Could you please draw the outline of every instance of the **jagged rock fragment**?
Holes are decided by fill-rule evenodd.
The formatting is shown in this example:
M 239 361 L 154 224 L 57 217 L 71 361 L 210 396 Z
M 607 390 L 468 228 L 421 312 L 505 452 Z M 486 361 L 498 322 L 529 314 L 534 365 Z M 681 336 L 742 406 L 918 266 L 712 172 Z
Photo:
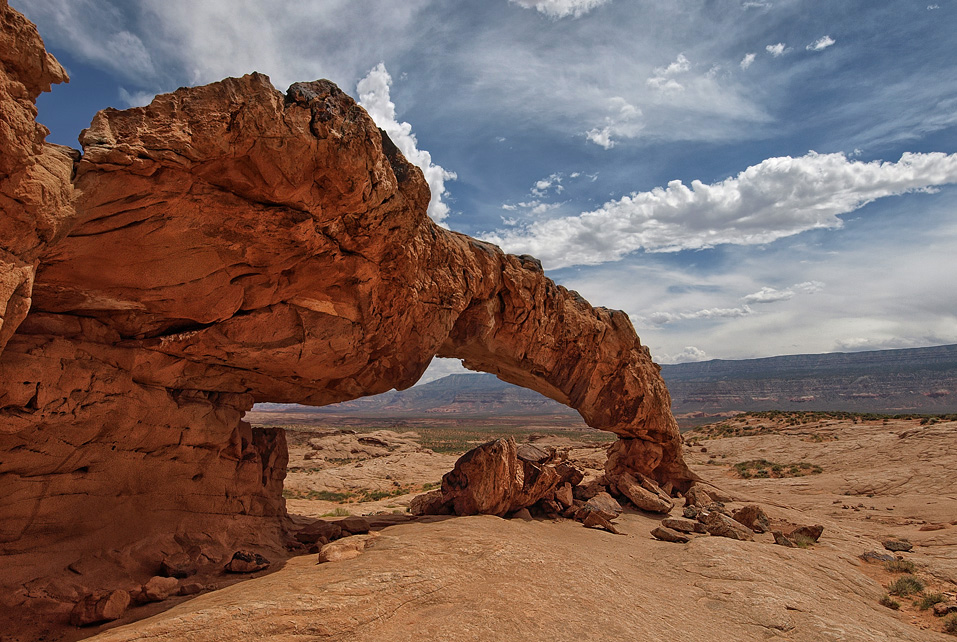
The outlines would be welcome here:
M 75 605 L 70 614 L 70 623 L 75 626 L 85 626 L 97 623 L 116 620 L 123 615 L 131 601 L 129 593 L 123 590 L 115 590 L 111 591 L 101 590 L 88 595 Z
M 781 531 L 773 530 L 772 535 L 774 538 L 775 544 L 791 548 L 795 548 L 798 546 Z
M 751 541 L 754 535 L 753 531 L 728 516 L 718 512 L 709 512 L 698 518 L 705 526 L 708 533 L 714 536 L 725 537 L 738 540 Z
M 609 521 L 616 519 L 623 511 L 621 505 L 609 494 L 605 492 L 599 492 L 585 503 L 579 511 L 582 520 L 588 514 L 593 512 L 599 514 L 605 519 Z
M 638 508 L 642 510 L 659 513 L 669 513 L 675 505 L 656 485 L 646 482 L 641 484 L 631 473 L 624 472 L 613 478 L 615 486 L 621 495 L 625 496 L 628 500 Z
M 734 512 L 732 516 L 733 519 L 746 526 L 756 533 L 764 533 L 770 531 L 770 521 L 767 515 L 761 507 L 753 504 L 749 504 Z
M 595 511 L 590 511 L 584 519 L 582 524 L 586 527 L 607 531 L 614 534 L 621 534 L 614 525 L 600 513 Z
M 686 534 L 665 526 L 660 525 L 651 531 L 651 534 L 657 539 L 668 542 L 679 543 L 685 543 L 689 542 L 691 538 Z
M 700 522 L 688 519 L 674 518 L 667 518 L 661 521 L 661 526 L 673 530 L 685 533 L 695 533 L 704 534 L 708 532 L 705 525 Z
M 811 542 L 817 542 L 823 533 L 824 529 L 822 525 L 804 525 L 791 530 L 788 534 L 789 539 L 793 541 L 800 539 Z
M 270 561 L 263 556 L 254 552 L 241 550 L 234 553 L 230 561 L 225 567 L 226 571 L 232 573 L 252 573 L 264 570 L 270 566 Z

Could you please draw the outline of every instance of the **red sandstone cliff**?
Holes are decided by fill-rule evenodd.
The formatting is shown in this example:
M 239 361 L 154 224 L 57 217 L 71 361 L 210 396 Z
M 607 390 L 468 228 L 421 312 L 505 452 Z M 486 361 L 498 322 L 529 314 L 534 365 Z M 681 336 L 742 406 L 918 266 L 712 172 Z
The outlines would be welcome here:
M 2 115 L 0 122 L 0 305 L 5 305 L 0 336 L 0 551 L 9 567 L 0 579 L 9 606 L 29 598 L 75 599 L 76 585 L 149 576 L 163 555 L 193 548 L 213 559 L 240 544 L 268 549 L 281 546 L 285 511 L 281 493 L 286 457 L 282 431 L 254 431 L 241 417 L 257 401 L 322 405 L 413 385 L 435 355 L 462 358 L 467 366 L 541 392 L 578 410 L 589 425 L 619 434 L 610 462 L 683 487 L 692 476 L 681 458 L 680 439 L 663 381 L 625 314 L 591 305 L 545 277 L 535 258 L 506 255 L 496 247 L 438 227 L 425 216 L 430 194 L 425 180 L 353 100 L 328 81 L 294 84 L 284 96 L 259 73 L 159 96 L 146 108 L 101 111 L 81 137 L 83 156 L 43 143 L 44 129 L 34 123 L 33 99 L 51 82 L 66 80 L 63 71 L 43 49 L 35 28 L 0 0 Z M 57 579 L 71 567 L 73 584 Z

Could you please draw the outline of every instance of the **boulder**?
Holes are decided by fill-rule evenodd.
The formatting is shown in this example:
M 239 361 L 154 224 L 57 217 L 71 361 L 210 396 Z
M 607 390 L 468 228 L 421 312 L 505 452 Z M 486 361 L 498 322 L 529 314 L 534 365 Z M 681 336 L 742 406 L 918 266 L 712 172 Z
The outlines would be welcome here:
M 249 551 L 241 550 L 234 553 L 230 561 L 225 567 L 226 571 L 232 573 L 252 573 L 267 569 L 270 565 L 270 561 L 260 554 Z
M 948 602 L 941 602 L 933 605 L 933 612 L 936 617 L 944 617 L 953 613 L 957 613 L 957 602 L 950 601 Z
M 502 516 L 533 505 L 542 499 L 554 494 L 555 489 L 563 480 L 563 473 L 567 475 L 567 468 L 559 469 L 556 465 L 522 460 L 518 458 L 516 443 L 512 437 L 494 440 L 473 449 L 462 456 L 451 471 L 442 477 L 442 496 L 457 515 L 489 514 Z
M 660 525 L 651 531 L 652 536 L 663 541 L 677 543 L 686 543 L 690 541 L 691 537 L 684 533 L 665 526 Z
M 618 491 L 640 510 L 659 513 L 669 513 L 675 505 L 670 498 L 654 485 L 646 480 L 641 484 L 636 477 L 626 471 L 613 478 L 614 484 Z
M 136 601 L 143 603 L 164 601 L 171 596 L 176 594 L 179 590 L 179 581 L 173 577 L 154 576 L 145 584 L 141 588 L 136 597 Z
M 770 531 L 770 521 L 767 515 L 761 507 L 753 504 L 749 504 L 734 512 L 732 516 L 733 519 L 746 526 L 756 533 L 764 533 Z
M 804 525 L 793 529 L 788 533 L 788 537 L 793 541 L 800 539 L 811 542 L 817 542 L 820 538 L 823 532 L 824 528 L 822 525 Z
M 599 492 L 585 503 L 579 511 L 582 520 L 588 514 L 593 512 L 599 514 L 605 519 L 609 521 L 616 519 L 623 511 L 621 505 L 609 494 L 605 492 Z
M 194 582 L 185 582 L 180 585 L 178 594 L 182 596 L 189 596 L 198 594 L 207 589 L 206 586 L 201 583 L 193 581 Z
M 686 506 L 705 507 L 714 502 L 715 500 L 700 484 L 694 484 L 684 493 L 686 500 Z
M 416 516 L 427 515 L 436 515 L 451 514 L 452 510 L 441 489 L 437 489 L 426 493 L 415 496 L 410 502 L 409 507 L 411 514 Z
M 908 552 L 912 550 L 913 546 L 911 543 L 903 540 L 893 539 L 889 539 L 882 542 L 883 547 L 887 550 L 897 552 Z
M 705 513 L 698 519 L 704 524 L 707 531 L 710 535 L 729 538 L 739 540 L 749 541 L 753 540 L 754 534 L 752 530 L 728 516 L 718 512 Z
M 298 531 L 295 535 L 295 539 L 301 543 L 306 544 L 314 544 L 321 541 L 324 544 L 342 537 L 343 529 L 341 522 L 330 522 L 323 520 L 316 520 Z
M 70 614 L 70 623 L 75 626 L 85 626 L 97 623 L 116 620 L 121 617 L 128 607 L 131 601 L 129 593 L 123 590 L 104 591 L 95 592 L 85 597 L 75 605 Z
M 370 532 L 370 526 L 369 522 L 365 517 L 359 516 L 349 516 L 336 522 L 343 532 L 353 535 L 364 534 Z
M 180 552 L 165 557 L 161 562 L 160 571 L 160 575 L 170 578 L 186 578 L 196 573 L 197 568 L 191 557 L 186 552 Z
M 894 561 L 896 558 L 892 555 L 875 551 L 868 551 L 858 556 L 864 561 L 872 563 L 882 563 Z

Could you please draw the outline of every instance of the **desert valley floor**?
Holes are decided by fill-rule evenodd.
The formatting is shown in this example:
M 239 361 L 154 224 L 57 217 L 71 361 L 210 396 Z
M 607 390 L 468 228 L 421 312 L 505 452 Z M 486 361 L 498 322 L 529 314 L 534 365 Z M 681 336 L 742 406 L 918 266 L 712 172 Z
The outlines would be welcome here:
M 957 592 L 957 421 L 757 412 L 685 433 L 685 457 L 697 473 L 736 498 L 729 506 L 757 502 L 775 523 L 823 524 L 823 537 L 808 548 L 784 548 L 765 533 L 752 542 L 700 536 L 683 545 L 658 541 L 649 534 L 662 517 L 627 509 L 616 523 L 622 535 L 586 528 L 574 520 L 503 519 L 491 516 L 414 518 L 405 511 L 412 496 L 436 486 L 462 450 L 482 441 L 481 430 L 337 429 L 331 425 L 289 426 L 290 462 L 285 487 L 289 511 L 301 522 L 350 514 L 368 515 L 375 534 L 367 551 L 355 559 L 319 564 L 314 553 L 293 556 L 250 580 L 205 577 L 207 592 L 130 610 L 124 619 L 101 628 L 77 629 L 73 639 L 92 635 L 98 642 L 134 640 L 487 640 L 828 640 L 949 640 L 939 619 L 913 596 L 893 598 L 902 606 L 895 611 L 878 603 L 899 574 L 860 557 L 869 550 L 888 555 L 881 543 L 890 538 L 911 542 L 913 550 L 895 554 L 912 563 L 928 597 L 953 602 Z M 567 451 L 569 459 L 596 476 L 604 461 L 605 434 L 538 426 L 518 433 L 517 439 Z

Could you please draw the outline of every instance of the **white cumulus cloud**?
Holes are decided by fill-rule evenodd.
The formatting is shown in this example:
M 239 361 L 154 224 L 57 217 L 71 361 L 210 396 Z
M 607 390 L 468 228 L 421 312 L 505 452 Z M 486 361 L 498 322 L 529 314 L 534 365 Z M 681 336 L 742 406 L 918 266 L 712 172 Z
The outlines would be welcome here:
M 707 359 L 707 353 L 703 350 L 694 346 L 685 346 L 682 350 L 675 354 L 662 354 L 656 360 L 666 364 L 672 364 L 698 362 Z
M 826 35 L 812 43 L 806 46 L 806 50 L 811 51 L 821 51 L 835 44 L 837 42 L 828 35 Z
M 811 151 L 806 156 L 769 158 L 727 179 L 709 185 L 696 180 L 687 185 L 677 180 L 647 192 L 636 192 L 579 215 L 536 221 L 521 227 L 486 235 L 487 239 L 502 246 L 508 252 L 533 254 L 551 269 L 574 265 L 594 265 L 619 259 L 633 251 L 665 252 L 707 248 L 722 244 L 758 245 L 813 229 L 836 229 L 844 225 L 840 217 L 880 198 L 957 182 L 957 154 L 931 153 L 904 153 L 897 162 L 851 160 L 842 153 L 820 154 Z
M 756 55 L 755 53 L 748 53 L 743 58 L 740 63 L 740 67 L 743 69 L 748 69 L 753 63 L 755 61 Z
M 610 1 L 611 0 L 509 0 L 513 3 L 528 9 L 535 9 L 549 17 L 555 19 L 570 17 L 577 18 L 587 13 L 593 9 Z
M 790 51 L 784 43 L 779 42 L 775 44 L 766 46 L 766 51 L 774 57 L 779 57 Z
M 422 170 L 431 190 L 431 199 L 428 209 L 428 214 L 435 222 L 442 223 L 449 215 L 449 206 L 441 200 L 448 195 L 444 181 L 457 179 L 456 174 L 433 163 L 429 151 L 418 149 L 416 138 L 409 123 L 396 121 L 395 106 L 390 97 L 391 77 L 383 63 L 380 63 L 358 82 L 359 103 L 369 114 L 380 128 L 384 130 L 406 158 Z

